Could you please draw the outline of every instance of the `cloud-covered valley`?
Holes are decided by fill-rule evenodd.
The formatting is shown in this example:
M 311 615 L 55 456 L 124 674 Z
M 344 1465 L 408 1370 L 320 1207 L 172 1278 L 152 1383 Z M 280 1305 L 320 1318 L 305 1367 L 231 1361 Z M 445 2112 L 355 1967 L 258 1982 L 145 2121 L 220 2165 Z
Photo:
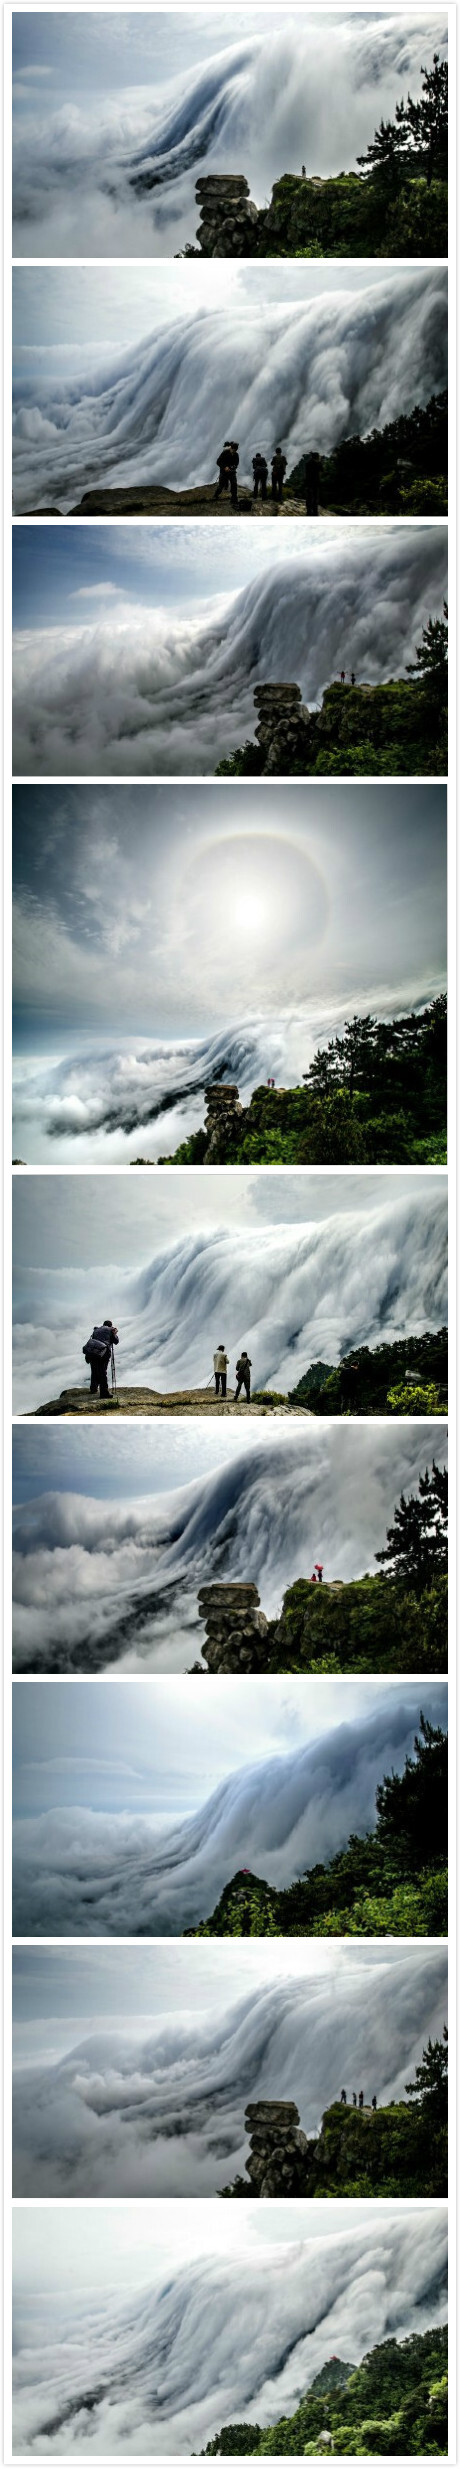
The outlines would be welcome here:
M 245 2224 L 238 2252 L 214 2254 L 211 2223 L 208 2254 L 165 2263 L 163 2274 L 153 2228 L 150 2277 L 141 2253 L 136 2275 L 132 2231 L 127 2253 L 128 2294 L 114 2296 L 111 2268 L 114 2241 L 122 2246 L 126 2214 L 108 2214 L 105 2262 L 88 2243 L 85 2269 L 76 2261 L 77 2284 L 69 2287 L 69 2269 L 51 2293 L 27 2261 L 27 2228 L 16 2233 L 21 2260 L 15 2317 L 14 2442 L 18 2453 L 136 2456 L 198 2452 L 225 2422 L 243 2419 L 268 2426 L 293 2409 L 332 2352 L 357 2363 L 370 2348 L 387 2337 L 403 2338 L 446 2319 L 447 2220 L 445 2208 L 432 2204 L 425 2210 L 408 2206 L 397 2215 L 385 2204 L 377 2217 L 371 2205 L 356 2229 L 332 2232 L 329 2205 L 322 2235 L 309 2236 L 305 2212 L 293 2240 L 286 2224 L 285 2242 L 254 2249 Z M 72 2226 L 67 2214 L 65 2239 L 72 2250 Z M 46 2214 L 53 2249 L 53 2214 Z
M 315 1722 L 310 1700 L 300 1743 L 286 1753 L 263 1755 L 251 1765 L 241 1761 L 199 1806 L 196 1801 L 197 1783 L 190 1765 L 189 1804 L 195 1790 L 195 1812 L 173 1823 L 154 1812 L 161 1805 L 162 1781 L 151 1769 L 151 1818 L 127 1803 L 129 1778 L 105 1757 L 100 1786 L 94 1752 L 90 1803 L 78 1798 L 79 1760 L 72 1754 L 69 1771 L 51 1756 L 42 1787 L 47 1808 L 16 1817 L 14 1825 L 13 1929 L 16 1936 L 179 1936 L 211 1912 L 225 1884 L 242 1865 L 281 1888 L 316 1861 L 327 1859 L 347 1841 L 350 1832 L 369 1829 L 375 1817 L 375 1788 L 389 1767 L 401 1772 L 418 1730 L 420 1689 L 408 1684 L 385 1688 L 372 1683 L 353 1721 L 350 1697 L 343 1717 L 332 1729 Z M 447 1697 L 442 1685 L 424 1681 L 423 1711 L 441 1723 Z M 211 1709 L 226 1712 L 221 1684 Z M 109 1807 L 103 1804 L 107 1789 L 107 1771 L 113 1775 Z M 68 1805 L 56 1796 L 64 1775 Z
M 156 484 L 183 489 L 217 478 L 216 456 L 227 431 L 239 439 L 239 481 L 252 486 L 252 456 L 257 448 L 269 457 L 279 437 L 290 468 L 312 447 L 327 455 L 345 435 L 363 433 L 426 401 L 447 384 L 447 299 L 445 269 L 423 267 L 354 291 L 352 271 L 347 292 L 300 298 L 285 305 L 230 301 L 225 308 L 172 315 L 158 331 L 97 365 L 82 352 L 69 378 L 48 375 L 46 349 L 34 350 L 32 374 L 19 375 L 14 388 L 13 453 L 15 512 L 48 510 L 52 503 L 69 512 L 86 489 Z
M 445 526 L 372 526 L 362 522 L 356 529 L 328 527 L 327 542 L 290 525 L 290 553 L 266 550 L 267 527 L 257 551 L 261 571 L 246 581 L 243 567 L 248 553 L 238 531 L 240 590 L 200 602 L 198 546 L 196 599 L 183 610 L 121 602 L 110 579 L 110 548 L 105 547 L 108 601 L 97 623 L 70 621 L 70 596 L 55 622 L 17 628 L 13 656 L 13 766 L 18 775 L 214 775 L 217 762 L 254 731 L 253 689 L 268 678 L 298 682 L 307 704 L 316 704 L 343 662 L 344 643 L 358 682 L 375 684 L 404 671 L 430 615 L 440 613 L 446 586 Z M 211 544 L 214 577 L 219 574 L 220 532 L 216 522 Z M 71 536 L 78 594 L 80 542 L 86 543 L 77 528 Z M 173 584 L 177 535 L 170 543 L 170 588 Z M 37 537 L 45 566 L 48 536 L 45 527 Z
M 263 1608 L 271 1617 L 280 1610 L 284 1588 L 309 1572 L 318 1556 L 329 1578 L 351 1579 L 372 1570 L 399 1492 L 415 1490 L 433 1446 L 432 1430 L 369 1425 L 365 1428 L 303 1423 L 299 1429 L 287 1424 L 246 1446 L 253 1425 L 233 1449 L 233 1424 L 224 1427 L 232 1437 L 228 1457 L 222 1441 L 222 1465 L 155 1498 L 153 1462 L 151 1489 L 136 1497 L 110 1497 L 110 1463 L 105 1498 L 85 1495 L 85 1452 L 81 1453 L 81 1489 L 42 1490 L 15 1509 L 13 1532 L 13 1651 L 15 1671 L 186 1671 L 199 1654 L 203 1633 L 198 1617 L 197 1590 L 202 1582 L 249 1579 L 259 1587 Z M 46 1433 L 41 1426 L 42 1486 L 46 1477 Z M 448 1443 L 444 1432 L 436 1455 L 445 1463 Z M 153 1424 L 147 1428 L 155 1446 L 158 1434 Z
M 200 2196 L 216 2194 L 243 2167 L 247 2153 L 244 2114 L 247 2101 L 281 2098 L 296 2101 L 304 2131 L 317 2134 L 323 2112 L 344 2085 L 364 2086 L 367 2100 L 376 2092 L 380 2106 L 403 2096 L 429 2035 L 439 2038 L 447 2012 L 446 1953 L 415 1946 L 405 1958 L 353 1959 L 347 1971 L 333 1963 L 302 1978 L 278 1979 L 275 1951 L 272 1982 L 258 1989 L 254 1985 L 221 2015 L 199 2014 L 192 1960 L 189 1969 L 189 2011 L 157 2018 L 148 2032 L 134 2021 L 130 2030 L 99 2028 L 90 2036 L 69 2044 L 67 2054 L 54 2063 L 17 2066 L 14 2077 L 13 2192 L 20 2197 Z
M 228 20 L 216 12 L 190 34 L 184 9 L 164 42 L 164 18 L 142 13 L 142 34 L 122 16 L 114 37 L 101 46 L 97 22 L 86 38 L 85 67 L 77 37 L 59 45 L 54 62 L 52 39 L 45 48 L 38 101 L 30 36 L 24 62 L 18 60 L 14 154 L 14 252 L 28 256 L 174 255 L 196 233 L 195 181 L 199 171 L 245 170 L 256 203 L 265 204 L 274 179 L 307 163 L 308 171 L 323 175 L 354 167 L 358 151 L 364 151 L 382 114 L 391 117 L 401 91 L 421 92 L 421 61 L 447 42 L 444 18 L 343 12 L 341 19 L 286 11 L 282 28 L 274 27 L 271 11 L 264 10 L 255 27 L 249 12 L 239 12 L 239 41 L 228 44 Z

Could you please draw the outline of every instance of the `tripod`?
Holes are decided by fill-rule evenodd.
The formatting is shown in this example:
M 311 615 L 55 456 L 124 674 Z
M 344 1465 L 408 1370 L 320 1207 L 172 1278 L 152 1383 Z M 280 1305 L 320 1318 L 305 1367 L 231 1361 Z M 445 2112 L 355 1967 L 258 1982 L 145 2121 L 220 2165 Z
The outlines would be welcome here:
M 117 1384 L 115 1363 L 114 1348 L 112 1343 L 111 1352 L 111 1373 L 112 1395 L 117 1395 Z

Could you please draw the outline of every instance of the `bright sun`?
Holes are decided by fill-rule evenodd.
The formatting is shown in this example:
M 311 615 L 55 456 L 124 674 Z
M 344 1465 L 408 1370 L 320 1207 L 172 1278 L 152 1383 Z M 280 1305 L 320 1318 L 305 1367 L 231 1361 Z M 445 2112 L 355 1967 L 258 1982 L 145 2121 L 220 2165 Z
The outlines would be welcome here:
M 311 951 L 324 934 L 328 908 L 327 895 L 323 879 L 305 844 L 288 835 L 267 832 L 255 833 L 249 830 L 220 834 L 195 851 L 194 864 L 184 888 L 189 925 L 194 935 L 199 916 L 201 943 L 204 930 L 205 948 L 231 965 L 238 952 L 251 950 L 270 964 L 277 956 L 301 943 Z

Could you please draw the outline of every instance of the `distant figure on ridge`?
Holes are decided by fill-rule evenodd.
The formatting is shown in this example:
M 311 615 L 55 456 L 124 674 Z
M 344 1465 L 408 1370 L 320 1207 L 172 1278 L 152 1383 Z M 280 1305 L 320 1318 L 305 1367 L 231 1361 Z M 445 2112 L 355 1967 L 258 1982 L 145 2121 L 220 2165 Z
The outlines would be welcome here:
M 107 1372 L 113 1348 L 119 1341 L 118 1332 L 111 1319 L 105 1319 L 102 1324 L 95 1324 L 91 1336 L 82 1349 L 85 1360 L 90 1365 L 91 1373 L 90 1390 L 91 1394 L 99 1394 L 102 1399 L 109 1396 Z
M 225 1398 L 227 1387 L 227 1370 L 229 1358 L 222 1343 L 219 1343 L 214 1354 L 213 1360 L 216 1394 L 221 1393 Z
M 259 491 L 264 502 L 267 496 L 268 466 L 266 459 L 261 453 L 257 452 L 252 460 L 252 466 L 254 478 L 253 494 L 255 499 L 258 495 Z
M 235 1403 L 238 1402 L 241 1388 L 244 1387 L 247 1403 L 250 1399 L 251 1373 L 251 1360 L 248 1356 L 246 1351 L 242 1349 L 242 1352 L 236 1363 L 236 1370 L 237 1386 L 235 1392 Z
M 346 2090 L 342 2088 L 340 2096 L 340 2100 L 342 2105 L 347 2105 L 347 2097 Z
M 232 503 L 236 506 L 238 502 L 237 485 L 237 470 L 239 462 L 239 456 L 238 445 L 236 441 L 226 441 L 220 455 L 216 458 L 219 472 L 218 486 L 215 493 L 216 501 L 229 487 Z
M 272 497 L 277 503 L 282 503 L 284 477 L 287 466 L 287 459 L 280 446 L 276 446 L 272 459 L 271 468 L 271 489 Z

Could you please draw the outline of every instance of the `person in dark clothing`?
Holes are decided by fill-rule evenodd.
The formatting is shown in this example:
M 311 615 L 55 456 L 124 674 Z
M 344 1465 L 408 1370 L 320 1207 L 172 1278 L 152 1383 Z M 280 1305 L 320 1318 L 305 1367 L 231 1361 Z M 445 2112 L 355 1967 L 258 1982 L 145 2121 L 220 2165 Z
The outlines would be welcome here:
M 318 452 L 311 452 L 305 458 L 305 477 L 306 511 L 309 516 L 318 517 L 319 493 L 319 477 L 320 457 Z
M 342 2105 L 347 2105 L 347 2097 L 346 2090 L 342 2088 L 340 2096 L 340 2100 Z
M 318 1583 L 322 1583 L 323 1579 L 323 1564 L 316 1563 L 315 1568 L 316 1578 Z
M 253 494 L 255 499 L 258 495 L 259 491 L 264 502 L 267 496 L 268 466 L 266 459 L 261 453 L 257 452 L 252 461 L 252 466 L 254 478 L 254 483 Z
M 354 688 L 356 680 L 355 677 L 355 672 L 351 672 L 351 684 Z
M 91 1337 L 83 1348 L 84 1359 L 89 1363 L 91 1372 L 90 1390 L 91 1394 L 99 1394 L 103 1399 L 109 1396 L 107 1373 L 113 1347 L 119 1342 L 118 1332 L 111 1319 L 105 1319 L 102 1324 L 95 1324 Z
M 282 503 L 284 477 L 287 466 L 287 459 L 280 446 L 276 446 L 271 465 L 271 489 L 272 497 L 277 503 Z
M 239 462 L 238 445 L 236 441 L 226 441 L 223 450 L 217 458 L 219 477 L 218 485 L 215 495 L 217 500 L 223 492 L 229 488 L 232 502 L 236 506 L 238 502 L 237 487 L 237 470 Z
M 359 2094 L 359 2108 L 362 2109 L 364 2105 L 364 2093 L 362 2089 Z
M 240 1394 L 241 1388 L 244 1387 L 247 1402 L 249 1402 L 250 1396 L 251 1359 L 247 1356 L 247 1351 L 243 1350 L 236 1364 L 236 1370 L 237 1386 L 235 1392 L 235 1403 L 237 1402 Z
M 345 671 L 343 668 L 341 671 L 341 683 L 345 683 Z

